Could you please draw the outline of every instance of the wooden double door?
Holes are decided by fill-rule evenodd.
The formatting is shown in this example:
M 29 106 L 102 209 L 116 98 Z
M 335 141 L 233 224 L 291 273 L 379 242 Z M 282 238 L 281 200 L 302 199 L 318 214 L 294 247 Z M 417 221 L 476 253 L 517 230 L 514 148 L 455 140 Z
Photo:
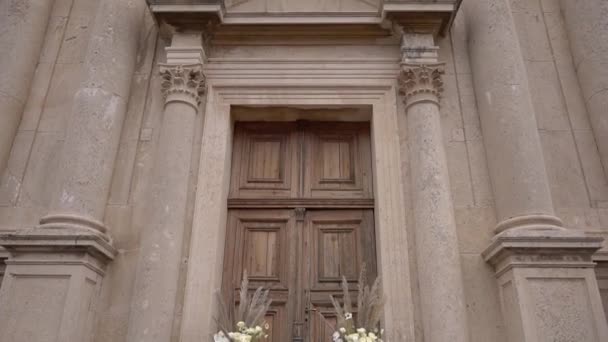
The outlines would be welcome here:
M 229 300 L 237 299 L 243 273 L 247 271 L 252 291 L 260 285 L 270 289 L 273 303 L 265 319 L 270 326 L 268 342 L 298 341 L 315 342 L 330 341 L 335 318 L 328 295 L 342 297 L 341 282 L 343 275 L 347 278 L 352 298 L 356 297 L 358 276 L 362 266 L 366 265 L 368 280 L 376 277 L 376 257 L 369 135 L 369 127 L 366 123 L 282 122 L 278 123 L 237 123 L 235 127 L 231 184 L 223 274 L 223 294 Z

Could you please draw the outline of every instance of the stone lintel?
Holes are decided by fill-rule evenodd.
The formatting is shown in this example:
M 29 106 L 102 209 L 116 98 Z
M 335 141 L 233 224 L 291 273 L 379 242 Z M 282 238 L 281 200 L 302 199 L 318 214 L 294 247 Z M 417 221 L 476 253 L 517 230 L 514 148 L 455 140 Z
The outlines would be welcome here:
M 72 228 L 32 228 L 9 233 L 0 234 L 0 245 L 8 251 L 9 259 L 5 262 L 9 265 L 13 263 L 48 264 L 56 261 L 60 263 L 77 263 L 86 264 L 100 273 L 109 261 L 113 260 L 117 252 L 104 234 L 91 231 Z M 65 255 L 77 256 L 66 258 Z
M 592 258 L 594 253 L 602 247 L 603 237 L 589 236 L 581 232 L 569 230 L 548 229 L 546 230 L 529 230 L 507 231 L 497 235 L 482 254 L 485 260 L 495 267 L 497 277 L 513 268 L 593 268 L 595 265 Z

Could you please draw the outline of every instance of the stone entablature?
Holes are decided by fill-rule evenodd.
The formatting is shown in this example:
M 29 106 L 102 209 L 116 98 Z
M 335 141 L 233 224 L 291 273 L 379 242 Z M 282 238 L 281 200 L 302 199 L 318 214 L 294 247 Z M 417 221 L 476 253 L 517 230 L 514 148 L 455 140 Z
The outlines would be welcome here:
M 408 0 L 402 1 L 398 0 L 384 1 L 376 3 L 351 0 L 353 6 L 349 6 L 347 1 L 338 7 L 332 6 L 337 3 L 333 0 L 326 0 L 327 4 L 317 2 L 307 5 L 301 1 L 273 1 L 266 4 L 264 0 L 255 0 L 234 2 L 219 0 L 147 0 L 150 8 L 159 22 L 164 22 L 175 27 L 186 28 L 205 28 L 210 23 L 214 24 L 231 25 L 280 24 L 284 25 L 321 24 L 351 24 L 384 25 L 385 19 L 397 22 L 412 32 L 429 32 L 444 35 L 447 31 L 457 12 L 462 0 L 442 0 L 438 1 Z M 248 4 L 248 10 L 242 12 L 232 6 Z M 257 11 L 250 8 L 260 8 Z M 274 9 L 270 4 L 276 5 Z M 361 4 L 365 4 L 362 10 Z

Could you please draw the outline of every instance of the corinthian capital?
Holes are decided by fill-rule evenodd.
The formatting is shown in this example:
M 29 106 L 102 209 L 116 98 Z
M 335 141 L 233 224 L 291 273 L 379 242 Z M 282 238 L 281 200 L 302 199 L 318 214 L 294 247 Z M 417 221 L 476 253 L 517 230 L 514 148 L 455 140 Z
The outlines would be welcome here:
M 205 81 L 205 77 L 202 70 L 202 64 L 179 64 L 175 65 L 171 64 L 160 64 L 160 72 L 162 79 L 161 90 L 167 101 L 184 101 L 196 106 L 200 105 L 201 96 L 204 92 Z
M 440 75 L 444 74 L 444 63 L 418 64 L 407 64 L 403 63 L 399 78 L 399 91 L 405 95 L 405 103 L 410 104 L 418 101 L 414 99 L 423 96 L 424 100 L 438 102 L 443 90 L 443 82 Z

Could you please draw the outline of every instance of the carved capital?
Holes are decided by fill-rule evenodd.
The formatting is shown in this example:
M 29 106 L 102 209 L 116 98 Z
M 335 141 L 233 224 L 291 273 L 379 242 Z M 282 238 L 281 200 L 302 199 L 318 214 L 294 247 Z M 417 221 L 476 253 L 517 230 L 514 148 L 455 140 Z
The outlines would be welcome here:
M 424 95 L 425 99 L 438 102 L 443 90 L 443 82 L 441 76 L 444 72 L 444 63 L 434 63 L 432 64 L 402 64 L 402 68 L 398 79 L 400 92 L 405 95 L 405 103 L 408 105 L 417 102 L 414 98 Z
M 188 65 L 180 64 L 176 65 L 168 64 L 160 64 L 160 72 L 162 79 L 161 90 L 167 101 L 176 100 L 186 101 L 194 106 L 198 106 L 201 100 L 201 96 L 204 92 L 205 82 L 205 77 L 202 70 L 202 64 L 192 64 Z M 173 95 L 177 95 L 177 99 L 169 99 Z

